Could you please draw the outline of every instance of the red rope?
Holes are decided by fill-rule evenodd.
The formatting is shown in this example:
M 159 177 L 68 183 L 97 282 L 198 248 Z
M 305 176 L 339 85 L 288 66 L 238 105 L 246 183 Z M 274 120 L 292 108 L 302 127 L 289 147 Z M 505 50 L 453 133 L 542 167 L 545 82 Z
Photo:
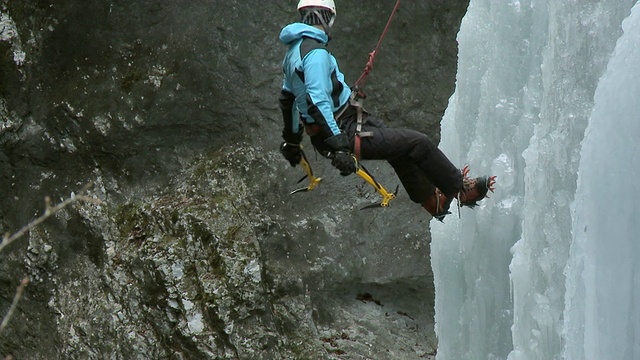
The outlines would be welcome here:
M 381 36 L 375 49 L 373 52 L 369 53 L 369 58 L 364 70 L 362 74 L 355 83 L 355 87 L 359 88 L 363 87 L 367 77 L 373 67 L 373 63 L 376 55 L 387 32 L 389 28 L 393 18 L 398 9 L 400 4 L 400 0 L 397 0 L 396 4 L 381 35 Z M 362 84 L 362 86 L 359 85 Z

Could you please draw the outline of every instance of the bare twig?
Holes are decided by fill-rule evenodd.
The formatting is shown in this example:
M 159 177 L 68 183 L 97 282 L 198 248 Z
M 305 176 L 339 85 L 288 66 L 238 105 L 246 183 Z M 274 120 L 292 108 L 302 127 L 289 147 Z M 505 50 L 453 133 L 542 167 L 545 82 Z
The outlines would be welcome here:
M 6 234 L 3 240 L 0 244 L 0 252 L 7 246 L 22 236 L 28 231 L 40 224 L 60 210 L 72 203 L 78 201 L 85 201 L 97 204 L 101 203 L 100 199 L 95 199 L 83 194 L 93 185 L 91 184 L 86 184 L 78 195 L 74 195 L 55 206 L 51 206 L 51 201 L 49 197 L 45 197 L 45 210 L 44 214 L 34 220 L 12 235 Z M 25 276 L 22 280 L 16 291 L 13 301 L 7 313 L 0 324 L 0 334 L 2 333 L 16 309 L 19 302 L 24 292 L 25 287 L 29 282 L 29 278 Z M 4 359 L 7 360 L 14 359 L 10 354 Z
M 24 289 L 29 282 L 28 277 L 24 277 L 18 287 L 12 303 L 7 313 L 0 324 L 0 334 L 2 333 L 16 309 L 19 301 L 23 294 Z
M 78 195 L 72 196 L 59 204 L 52 207 L 50 203 L 51 201 L 49 197 L 45 197 L 45 213 L 22 228 L 12 235 L 6 234 L 3 240 L 0 244 L 0 252 L 7 246 L 22 236 L 28 231 L 40 224 L 60 210 L 72 203 L 78 201 L 88 201 L 96 204 L 100 204 L 101 200 L 84 195 L 84 193 L 92 186 L 89 184 L 82 189 Z

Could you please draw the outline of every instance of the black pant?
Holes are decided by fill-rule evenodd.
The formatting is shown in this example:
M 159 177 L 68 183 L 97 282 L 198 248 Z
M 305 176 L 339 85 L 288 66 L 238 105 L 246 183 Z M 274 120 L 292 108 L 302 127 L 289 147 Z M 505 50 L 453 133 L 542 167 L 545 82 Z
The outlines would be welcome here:
M 456 168 L 444 154 L 425 134 L 414 130 L 401 128 L 389 128 L 378 118 L 364 111 L 362 132 L 371 132 L 371 136 L 361 137 L 359 152 L 362 160 L 386 160 L 392 166 L 412 201 L 418 203 L 423 204 L 429 196 L 433 195 L 436 187 L 449 197 L 459 192 L 462 188 L 462 175 L 460 169 Z M 349 137 L 352 148 L 354 147 L 357 122 L 357 113 L 352 106 L 341 118 L 341 128 Z M 323 154 L 323 138 L 320 134 L 311 137 L 313 145 Z

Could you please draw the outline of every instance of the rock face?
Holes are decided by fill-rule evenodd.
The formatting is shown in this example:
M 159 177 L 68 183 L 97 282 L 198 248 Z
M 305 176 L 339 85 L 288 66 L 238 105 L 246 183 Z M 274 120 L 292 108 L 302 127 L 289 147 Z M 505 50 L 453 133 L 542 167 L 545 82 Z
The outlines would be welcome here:
M 2 231 L 13 233 L 43 212 L 45 195 L 58 203 L 89 182 L 95 183 L 89 195 L 102 200 L 102 205 L 76 202 L 0 253 L 0 310 L 8 309 L 20 279 L 27 274 L 31 280 L 16 312 L 0 338 L 0 356 L 12 355 L 18 359 L 406 359 L 429 358 L 438 346 L 433 331 L 433 290 L 429 256 L 429 216 L 411 201 L 401 189 L 389 208 L 363 211 L 359 208 L 379 200 L 377 193 L 355 176 L 343 178 L 305 143 L 312 167 L 323 179 L 315 191 L 289 196 L 303 172 L 289 166 L 277 151 L 282 120 L 277 105 L 284 48 L 276 39 L 281 27 L 297 19 L 294 1 L 265 2 L 193 0 L 187 2 L 66 0 L 29 2 L 0 1 L 0 174 Z M 439 140 L 438 123 L 454 88 L 457 50 L 455 37 L 469 1 L 402 2 L 366 82 L 367 108 L 385 118 L 388 125 L 416 128 Z M 330 46 L 351 85 L 359 77 L 396 1 L 363 2 L 346 0 L 338 2 L 338 17 Z M 370 162 L 365 165 L 389 191 L 399 183 L 387 163 Z

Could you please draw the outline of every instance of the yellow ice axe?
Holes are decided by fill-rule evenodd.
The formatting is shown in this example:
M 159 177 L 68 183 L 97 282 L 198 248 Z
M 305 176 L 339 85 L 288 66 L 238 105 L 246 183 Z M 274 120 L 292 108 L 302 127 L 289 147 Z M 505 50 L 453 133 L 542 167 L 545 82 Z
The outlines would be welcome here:
M 300 188 L 293 191 L 289 194 L 294 194 L 300 192 L 312 191 L 319 183 L 322 179 L 314 176 L 312 169 L 308 161 L 304 152 L 300 149 L 301 158 L 299 163 L 305 172 L 307 174 L 301 178 L 298 183 L 302 182 L 305 178 L 309 178 L 309 183 L 307 187 Z
M 395 198 L 398 190 L 398 186 L 393 194 L 389 192 L 378 182 L 375 179 L 368 170 L 358 162 L 354 156 L 354 161 L 356 161 L 357 167 L 356 174 L 359 176 L 374 188 L 382 197 L 382 202 L 373 204 L 364 207 L 360 210 L 364 209 L 378 207 L 386 207 L 389 205 L 389 201 Z M 303 151 L 301 149 L 301 158 L 299 162 L 306 174 L 298 182 L 298 183 L 302 182 L 305 178 L 309 178 L 309 184 L 305 187 L 299 188 L 291 192 L 290 194 L 295 194 L 301 192 L 313 191 L 322 179 L 314 176 L 313 171 Z
M 369 208 L 382 207 L 386 207 L 389 205 L 389 201 L 395 198 L 399 187 L 396 187 L 396 191 L 393 193 L 388 192 L 380 183 L 376 181 L 374 177 L 358 162 L 358 168 L 356 174 L 366 181 L 369 184 L 381 195 L 383 199 L 380 203 L 375 203 L 361 208 L 361 210 Z

